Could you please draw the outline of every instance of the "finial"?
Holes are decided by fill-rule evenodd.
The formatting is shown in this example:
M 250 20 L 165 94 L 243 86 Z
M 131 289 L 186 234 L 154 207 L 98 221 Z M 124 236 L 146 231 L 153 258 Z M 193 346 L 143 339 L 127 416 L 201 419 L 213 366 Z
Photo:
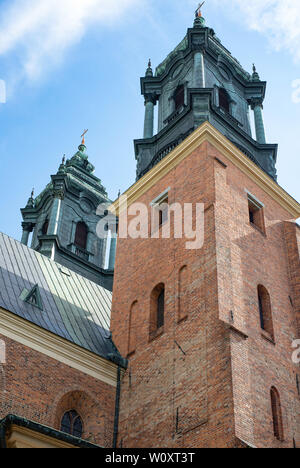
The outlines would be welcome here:
M 120 198 L 121 192 L 119 189 L 118 194 L 118 198 Z
M 150 58 L 148 62 L 148 67 L 146 71 L 146 76 L 145 74 L 146 78 L 148 76 L 153 76 L 153 73 L 151 60 Z
M 34 187 L 31 192 L 30 198 L 29 198 L 27 203 L 26 208 L 34 208 Z
M 64 153 L 62 160 L 62 161 L 59 167 L 58 173 L 60 174 L 65 172 L 66 171 L 65 164 L 66 158 Z
M 81 134 L 82 140 L 81 145 L 85 145 L 85 136 L 88 131 L 88 129 L 84 131 L 82 135 Z
M 200 3 L 196 11 L 195 10 L 195 15 L 194 28 L 205 27 L 205 19 L 203 18 L 201 10 L 203 6 L 205 3 L 205 1 L 201 2 L 203 3 Z
M 260 81 L 260 78 L 258 73 L 257 72 L 255 64 L 253 62 L 253 69 L 252 80 L 255 81 Z

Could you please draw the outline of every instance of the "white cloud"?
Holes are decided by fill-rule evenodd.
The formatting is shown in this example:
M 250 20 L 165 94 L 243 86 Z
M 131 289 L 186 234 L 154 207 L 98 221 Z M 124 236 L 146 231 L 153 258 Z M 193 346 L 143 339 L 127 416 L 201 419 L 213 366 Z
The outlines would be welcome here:
M 295 89 L 292 94 L 292 102 L 296 104 L 299 104 L 300 102 L 300 79 L 297 79 L 292 82 L 292 88 L 296 88 Z
M 106 24 L 110 22 L 122 20 L 124 13 L 136 4 L 141 5 L 141 0 L 9 0 L 6 7 L 2 7 L 0 15 L 0 56 L 6 54 L 17 51 L 21 61 L 21 73 L 30 79 L 36 79 L 50 66 L 60 61 L 67 49 L 82 38 L 90 25 L 99 23 Z
M 272 47 L 276 50 L 288 50 L 291 54 L 296 62 L 300 62 L 300 0 L 212 0 L 212 2 L 218 6 L 227 9 L 232 14 L 239 13 L 239 20 L 244 22 L 250 29 L 255 30 L 266 36 L 269 40 Z
M 6 84 L 4 80 L 0 80 L 0 103 L 6 103 Z

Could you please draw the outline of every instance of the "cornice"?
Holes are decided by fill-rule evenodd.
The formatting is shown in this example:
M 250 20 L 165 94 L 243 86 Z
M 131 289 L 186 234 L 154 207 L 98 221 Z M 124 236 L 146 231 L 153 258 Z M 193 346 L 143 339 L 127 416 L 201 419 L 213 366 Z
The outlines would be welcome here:
M 17 316 L 12 313 L 0 308 L 0 334 L 52 358 L 58 361 L 114 387 L 117 385 L 117 365 L 103 358 L 39 327 Z
M 7 440 L 7 444 L 8 448 L 63 448 L 76 449 L 80 448 L 71 444 L 40 433 L 38 433 L 30 429 L 21 427 L 16 425 L 12 425 L 10 429 L 9 435 Z
M 270 196 L 277 202 L 296 219 L 300 216 L 300 204 L 294 199 L 268 175 L 247 157 L 231 142 L 208 122 L 205 122 L 199 127 L 154 167 L 126 191 L 123 195 L 127 197 L 127 205 L 129 206 L 137 200 L 182 161 L 187 157 L 204 142 L 208 142 L 212 145 Z M 118 214 L 125 209 L 124 198 L 120 197 L 110 206 Z

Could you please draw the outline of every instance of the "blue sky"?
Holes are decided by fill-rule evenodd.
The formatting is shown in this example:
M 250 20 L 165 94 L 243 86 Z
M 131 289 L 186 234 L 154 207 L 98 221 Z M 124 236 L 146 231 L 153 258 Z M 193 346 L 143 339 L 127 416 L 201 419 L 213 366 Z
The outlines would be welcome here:
M 144 108 L 140 90 L 139 78 L 144 74 L 150 56 L 155 68 L 184 36 L 187 28 L 192 26 L 197 2 L 192 0 L 0 0 L 0 79 L 5 81 L 7 94 L 5 103 L 0 104 L 0 230 L 16 238 L 21 236 L 21 217 L 19 209 L 25 205 L 33 186 L 37 195 L 49 181 L 50 174 L 56 173 L 63 154 L 71 158 L 80 142 L 80 135 L 85 128 L 89 129 L 86 142 L 90 161 L 96 166 L 96 174 L 102 181 L 112 199 L 135 181 L 135 166 L 133 139 L 142 137 Z M 299 0 L 220 0 L 207 0 L 202 12 L 209 26 L 213 27 L 222 42 L 249 72 L 254 61 L 262 79 L 268 82 L 264 111 L 267 138 L 269 143 L 279 143 L 278 166 L 279 183 L 296 199 L 300 199 L 299 169 L 300 145 L 300 4 Z M 0 102 L 3 101 L 3 87 L 0 83 Z

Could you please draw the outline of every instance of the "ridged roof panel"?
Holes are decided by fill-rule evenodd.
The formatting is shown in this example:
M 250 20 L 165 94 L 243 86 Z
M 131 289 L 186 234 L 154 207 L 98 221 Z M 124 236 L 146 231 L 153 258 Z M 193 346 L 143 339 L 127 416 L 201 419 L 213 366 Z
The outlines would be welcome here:
M 116 350 L 111 340 L 109 331 L 112 293 L 100 286 L 86 279 L 4 234 L 0 233 L 0 307 L 9 311 L 77 345 L 105 358 L 109 358 L 109 354 L 116 354 Z M 43 311 L 20 298 L 24 290 L 29 291 L 37 284 L 39 288 L 43 307 Z

